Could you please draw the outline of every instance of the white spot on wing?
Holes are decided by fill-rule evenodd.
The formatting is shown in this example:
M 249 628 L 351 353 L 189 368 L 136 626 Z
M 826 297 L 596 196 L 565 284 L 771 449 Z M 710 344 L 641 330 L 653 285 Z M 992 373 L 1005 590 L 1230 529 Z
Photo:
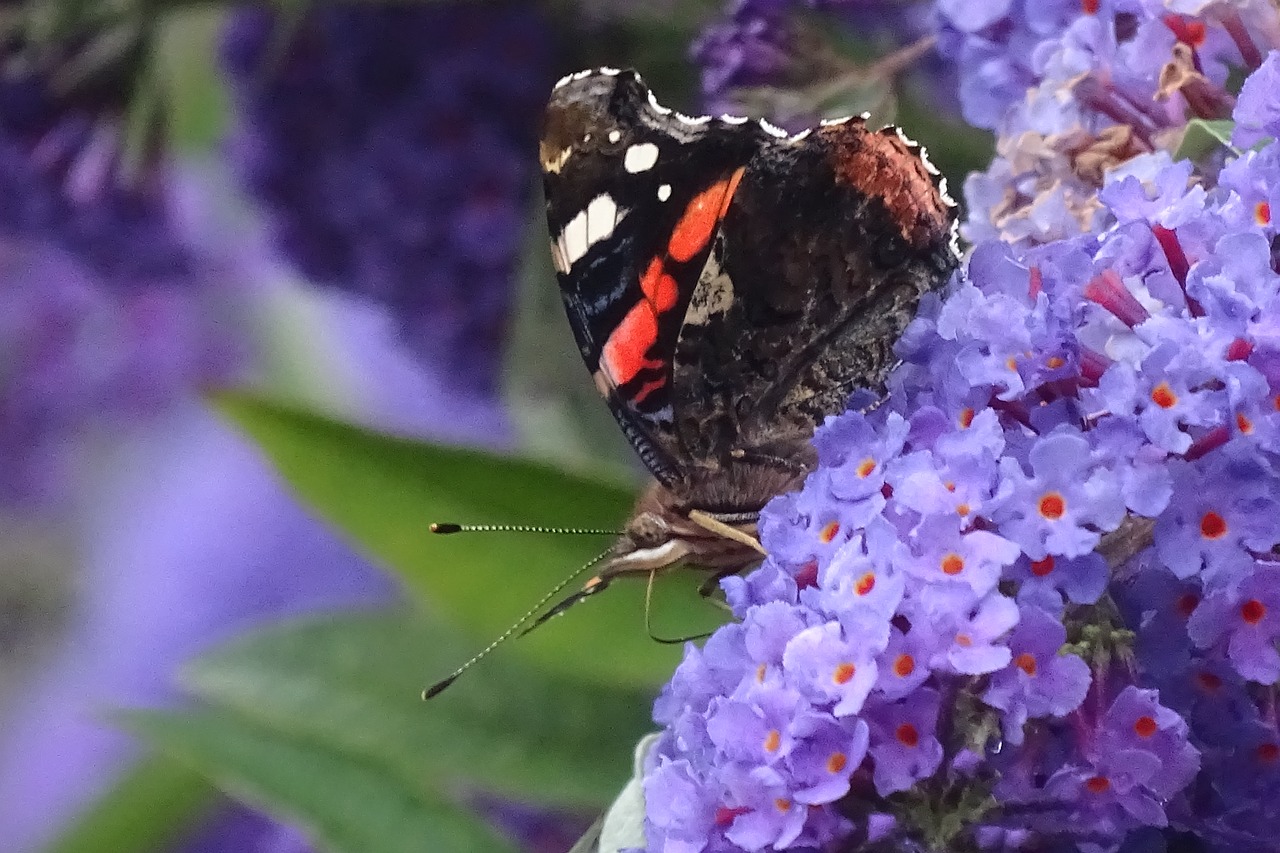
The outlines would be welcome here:
M 910 148 L 915 148 L 920 147 L 918 143 L 906 135 L 902 128 L 895 126 L 894 129 L 900 141 Z
M 604 66 L 599 69 L 600 73 L 607 76 L 615 76 L 620 73 L 620 69 L 612 67 Z
M 608 136 L 608 140 L 612 143 L 616 143 L 621 137 L 621 132 L 615 129 L 609 132 Z
M 597 196 L 565 225 L 552 248 L 553 262 L 559 272 L 568 272 L 579 259 L 585 255 L 592 246 L 612 236 L 617 224 L 623 219 L 627 211 L 618 207 L 610 195 L 606 193 Z
M 581 257 L 585 254 L 589 246 L 587 238 L 587 214 L 585 210 L 580 212 L 568 222 L 561 234 L 561 238 L 566 266 L 571 267 Z
M 789 137 L 789 142 L 798 142 L 803 140 L 809 136 L 812 132 L 812 128 L 807 128 Z
M 851 116 L 842 116 L 844 117 L 839 117 L 827 119 L 822 119 L 820 122 L 820 126 L 824 127 L 841 125 L 847 122 L 851 119 Z
M 629 147 L 625 152 L 624 161 L 624 169 L 630 173 L 637 173 L 647 171 L 657 162 L 659 151 L 657 146 L 652 143 L 640 143 Z
M 661 184 L 657 190 L 657 196 L 660 201 L 665 201 L 669 199 L 672 191 L 671 184 Z
M 735 125 L 740 125 L 746 123 L 750 119 L 746 116 L 739 116 L 727 114 L 723 114 L 719 116 L 720 120 L 728 124 Z
M 675 115 L 678 120 L 685 124 L 696 126 L 704 125 L 710 121 L 711 117 L 706 115 L 698 116 L 689 116 L 676 111 Z
M 588 246 L 593 245 L 611 235 L 617 218 L 617 206 L 608 194 L 601 194 L 591 201 L 586 211 L 587 219 L 587 234 L 586 238 Z

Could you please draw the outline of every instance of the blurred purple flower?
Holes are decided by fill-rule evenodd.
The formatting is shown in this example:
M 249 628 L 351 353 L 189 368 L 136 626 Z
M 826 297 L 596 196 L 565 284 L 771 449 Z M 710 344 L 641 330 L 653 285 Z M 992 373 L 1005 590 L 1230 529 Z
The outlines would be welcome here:
M 795 131 L 848 108 L 847 97 L 864 97 L 858 88 L 888 83 L 889 79 L 878 79 L 840 54 L 840 33 L 870 44 L 881 54 L 891 54 L 930 35 L 930 4 L 921 0 L 727 0 L 721 15 L 706 26 L 691 46 L 691 56 L 701 72 L 702 105 L 708 112 L 737 114 L 767 112 L 766 116 Z M 927 84 L 912 86 L 930 98 L 939 90 L 937 78 L 950 72 L 943 63 L 919 56 L 909 47 L 907 61 Z M 947 112 L 950 102 L 939 101 L 936 108 Z M 829 33 L 814 25 L 819 19 Z
M 119 75 L 67 90 L 53 85 L 54 59 L 22 52 L 32 47 L 8 35 L 0 46 L 0 261 L 0 363 L 0 505 L 12 509 L 39 509 L 67 502 L 84 437 L 95 430 L 110 431 L 164 412 L 187 387 L 228 380 L 244 357 L 244 342 L 227 340 L 219 326 L 235 290 L 224 272 L 190 252 L 171 214 L 164 167 L 158 157 L 146 157 L 137 172 L 127 176 L 122 168 L 124 98 L 112 85 L 125 85 L 128 68 L 112 68 Z
M 482 7 L 461 3 L 409 7 L 362 5 L 315 8 L 300 19 L 247 8 L 234 14 L 223 39 L 223 63 L 233 84 L 240 125 L 231 147 L 244 183 L 268 213 L 276 244 L 287 258 L 312 279 L 389 304 L 410 346 L 440 367 L 458 387 L 494 391 L 520 241 L 532 187 L 539 112 L 553 81 L 548 23 L 532 4 L 516 2 Z

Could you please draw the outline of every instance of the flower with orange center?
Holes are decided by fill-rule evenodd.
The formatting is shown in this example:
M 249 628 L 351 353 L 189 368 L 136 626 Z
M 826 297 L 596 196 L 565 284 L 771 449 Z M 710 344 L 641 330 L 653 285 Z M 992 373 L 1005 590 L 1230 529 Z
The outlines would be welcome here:
M 1202 537 L 1209 540 L 1218 540 L 1224 537 L 1228 532 L 1228 526 L 1226 520 L 1217 512 L 1210 510 L 1202 515 L 1200 523 L 1200 532 Z
M 1050 521 L 1056 521 L 1062 518 L 1066 510 L 1066 501 L 1062 494 L 1054 490 L 1041 496 L 1037 504 L 1037 510 L 1042 517 Z
M 1158 406 L 1165 409 L 1170 409 L 1177 405 L 1179 398 L 1167 381 L 1160 383 L 1153 388 L 1150 394 L 1151 400 Z

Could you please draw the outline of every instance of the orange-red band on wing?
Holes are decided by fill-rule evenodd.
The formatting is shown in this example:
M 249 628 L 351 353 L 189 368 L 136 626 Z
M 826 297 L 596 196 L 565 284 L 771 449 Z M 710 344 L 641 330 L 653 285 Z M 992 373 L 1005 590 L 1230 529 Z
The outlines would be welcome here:
M 689 261 L 707 246 L 720 220 L 724 215 L 745 169 L 740 167 L 727 178 L 710 186 L 694 197 L 675 226 L 666 249 L 671 258 L 682 263 Z
M 674 228 L 667 247 L 667 258 L 654 257 L 641 276 L 640 284 L 644 299 L 633 306 L 606 340 L 601 353 L 601 367 L 613 386 L 617 387 L 631 381 L 643 370 L 662 368 L 662 362 L 648 357 L 648 352 L 658 341 L 660 315 L 674 309 L 679 300 L 679 286 L 666 267 L 667 260 L 685 263 L 705 249 L 728 208 L 744 170 L 739 168 L 727 178 L 712 185 L 693 198 Z M 665 384 L 665 376 L 647 381 L 633 399 L 638 403 Z

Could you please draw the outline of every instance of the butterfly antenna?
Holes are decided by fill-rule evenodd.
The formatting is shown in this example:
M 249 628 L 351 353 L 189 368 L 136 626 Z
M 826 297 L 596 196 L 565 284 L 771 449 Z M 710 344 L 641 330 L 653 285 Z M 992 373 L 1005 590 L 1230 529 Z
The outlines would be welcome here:
M 621 535 L 622 531 L 611 529 L 589 528 L 571 528 L 525 525 L 463 524 L 441 522 L 434 522 L 429 525 L 430 532 L 436 534 L 448 534 L 486 532 L 552 534 L 585 535 Z
M 448 676 L 423 691 L 421 698 L 425 701 L 437 696 L 458 679 L 461 675 L 507 640 L 531 620 L 548 603 L 585 572 L 606 558 L 612 552 L 611 548 L 604 551 L 566 577 L 548 592 L 513 624 L 487 646 L 455 670 Z

